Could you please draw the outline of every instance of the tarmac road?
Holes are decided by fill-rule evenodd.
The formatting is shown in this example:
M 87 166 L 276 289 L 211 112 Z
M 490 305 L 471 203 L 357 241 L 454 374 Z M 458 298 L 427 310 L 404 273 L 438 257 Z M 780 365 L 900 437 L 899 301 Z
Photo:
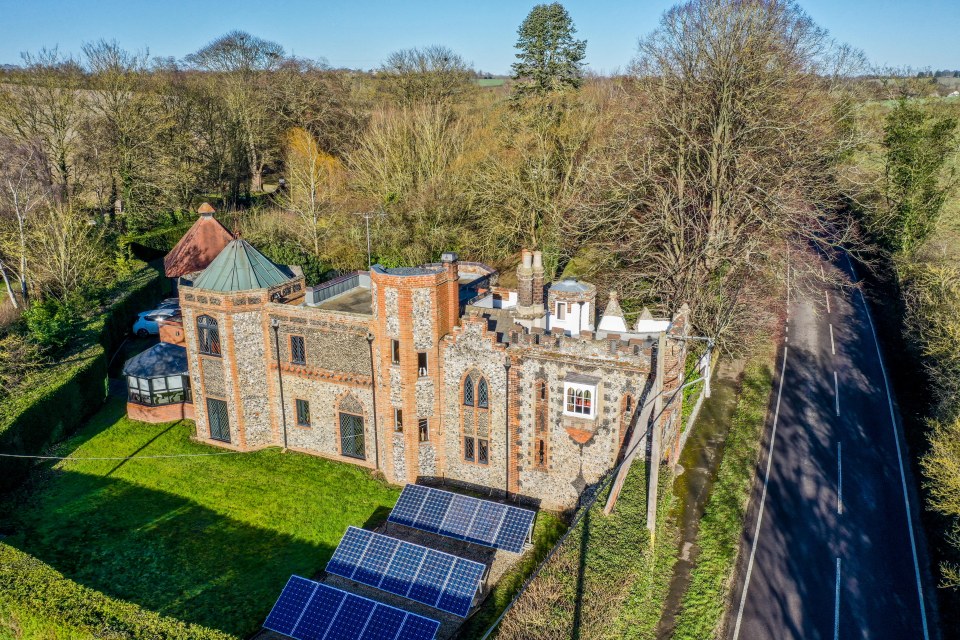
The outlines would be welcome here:
M 782 345 L 757 482 L 745 524 L 726 637 L 745 640 L 885 639 L 904 640 L 938 638 L 923 533 L 917 518 L 918 505 L 902 433 L 884 367 L 896 366 L 896 355 L 887 354 L 883 362 L 867 305 L 859 289 L 825 287 L 790 302 L 786 342 Z M 853 267 L 843 255 L 838 266 L 824 260 L 824 269 L 837 269 L 854 282 Z

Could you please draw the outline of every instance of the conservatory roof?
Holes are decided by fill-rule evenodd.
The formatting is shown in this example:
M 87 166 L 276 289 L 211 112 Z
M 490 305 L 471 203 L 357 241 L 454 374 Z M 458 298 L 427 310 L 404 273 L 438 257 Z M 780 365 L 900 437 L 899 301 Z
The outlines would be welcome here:
M 141 378 L 149 378 L 187 374 L 188 370 L 186 350 L 183 346 L 162 342 L 133 357 L 126 361 L 123 370 L 123 375 Z

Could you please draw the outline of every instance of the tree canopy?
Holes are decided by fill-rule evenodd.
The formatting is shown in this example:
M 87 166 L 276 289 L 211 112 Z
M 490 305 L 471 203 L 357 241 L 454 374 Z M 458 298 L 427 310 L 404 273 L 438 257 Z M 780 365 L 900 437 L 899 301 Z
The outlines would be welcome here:
M 516 47 L 519 51 L 516 55 L 518 61 L 512 64 L 513 78 L 519 81 L 515 90 L 521 95 L 529 93 L 542 94 L 553 91 L 581 87 L 583 72 L 582 66 L 586 50 L 586 41 L 574 39 L 576 29 L 568 12 L 561 4 L 556 2 L 551 4 L 541 4 L 534 7 L 519 28 Z

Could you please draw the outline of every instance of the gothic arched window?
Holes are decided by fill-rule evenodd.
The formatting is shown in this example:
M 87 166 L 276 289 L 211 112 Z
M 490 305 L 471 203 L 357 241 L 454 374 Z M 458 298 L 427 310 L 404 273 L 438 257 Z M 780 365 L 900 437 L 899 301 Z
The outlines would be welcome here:
M 487 382 L 483 376 L 476 372 L 470 372 L 463 380 L 461 416 L 462 438 L 463 447 L 462 452 L 464 461 L 484 465 L 489 464 L 489 395 Z

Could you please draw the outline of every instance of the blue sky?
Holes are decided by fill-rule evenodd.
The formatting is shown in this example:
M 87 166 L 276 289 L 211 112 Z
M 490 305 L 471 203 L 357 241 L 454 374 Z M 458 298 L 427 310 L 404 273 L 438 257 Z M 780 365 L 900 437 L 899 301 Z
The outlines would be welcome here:
M 55 46 L 66 52 L 79 52 L 81 43 L 101 38 L 115 39 L 128 50 L 148 48 L 152 55 L 181 57 L 234 27 L 284 44 L 288 51 L 303 57 L 324 58 L 333 65 L 367 69 L 378 65 L 392 50 L 439 43 L 449 46 L 481 70 L 506 74 L 513 60 L 516 29 L 535 2 L 514 0 L 338 1 L 269 2 L 244 0 L 153 0 L 0 0 L 0 63 L 17 63 L 20 52 Z M 829 29 L 834 37 L 864 50 L 873 63 L 884 65 L 960 69 L 960 1 L 956 0 L 805 0 L 800 3 L 819 25 Z M 609 72 L 626 66 L 635 53 L 637 38 L 651 31 L 671 1 L 568 0 L 565 4 L 578 27 L 580 37 L 588 39 L 587 62 L 597 72 Z

